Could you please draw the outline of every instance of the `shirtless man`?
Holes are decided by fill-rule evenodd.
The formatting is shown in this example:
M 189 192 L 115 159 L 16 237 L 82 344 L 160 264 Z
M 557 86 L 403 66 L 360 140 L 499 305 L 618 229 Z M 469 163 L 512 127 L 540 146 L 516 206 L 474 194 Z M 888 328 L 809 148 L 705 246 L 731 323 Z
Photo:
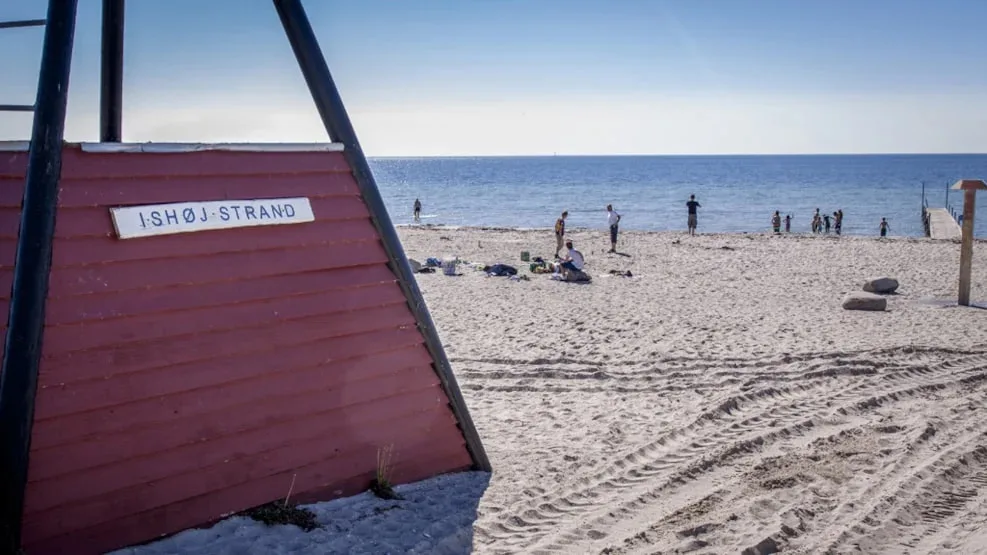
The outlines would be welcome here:
M 695 194 L 690 195 L 690 200 L 686 203 L 688 212 L 688 229 L 690 235 L 694 235 L 697 227 L 697 208 L 701 207 L 700 203 L 695 200 Z

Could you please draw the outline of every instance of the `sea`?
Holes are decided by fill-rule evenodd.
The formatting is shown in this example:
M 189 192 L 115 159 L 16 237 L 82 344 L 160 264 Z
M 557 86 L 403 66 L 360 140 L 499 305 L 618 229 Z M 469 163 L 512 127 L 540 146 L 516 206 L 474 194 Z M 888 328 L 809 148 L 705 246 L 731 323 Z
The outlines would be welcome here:
M 962 192 L 947 189 L 959 179 L 987 179 L 987 154 L 934 155 L 640 156 L 449 157 L 445 158 L 371 158 L 370 164 L 394 224 L 413 225 L 412 206 L 417 197 L 423 205 L 421 225 L 550 228 L 563 210 L 569 211 L 568 226 L 605 229 L 607 203 L 622 215 L 622 230 L 684 230 L 687 222 L 686 203 L 693 193 L 700 204 L 699 232 L 733 233 L 769 231 L 774 210 L 793 217 L 792 232 L 810 232 L 812 213 L 844 210 L 844 235 L 876 236 L 881 218 L 887 218 L 892 236 L 924 236 L 921 218 L 923 191 L 929 206 L 962 210 Z M 975 236 L 987 238 L 987 193 L 980 193 L 983 215 L 975 221 Z

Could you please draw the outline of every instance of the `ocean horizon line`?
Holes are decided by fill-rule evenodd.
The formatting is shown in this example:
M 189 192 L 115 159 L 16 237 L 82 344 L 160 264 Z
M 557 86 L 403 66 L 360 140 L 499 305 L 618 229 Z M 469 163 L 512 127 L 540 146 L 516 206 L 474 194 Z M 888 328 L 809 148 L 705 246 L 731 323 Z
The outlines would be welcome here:
M 495 158 L 731 158 L 800 157 L 893 157 L 897 156 L 920 157 L 949 156 L 986 156 L 987 152 L 894 152 L 878 153 L 744 153 L 694 154 L 612 154 L 480 154 L 434 155 L 367 155 L 370 160 L 448 159 L 457 160 L 482 158 L 486 159 Z

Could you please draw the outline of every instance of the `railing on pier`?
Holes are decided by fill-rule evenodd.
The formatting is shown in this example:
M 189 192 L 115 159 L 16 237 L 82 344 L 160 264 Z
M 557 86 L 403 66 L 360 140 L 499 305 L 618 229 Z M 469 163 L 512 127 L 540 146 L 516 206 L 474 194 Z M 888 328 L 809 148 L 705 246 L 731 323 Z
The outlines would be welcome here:
M 926 183 L 922 181 L 921 214 L 923 228 L 927 237 L 933 237 L 932 228 L 933 212 L 937 214 L 940 229 L 944 223 L 939 214 L 948 214 L 958 226 L 962 226 L 962 206 L 958 208 L 954 207 L 950 201 L 950 184 L 946 183 L 946 191 L 943 208 L 930 207 L 927 192 Z M 936 235 L 942 235 L 941 231 Z

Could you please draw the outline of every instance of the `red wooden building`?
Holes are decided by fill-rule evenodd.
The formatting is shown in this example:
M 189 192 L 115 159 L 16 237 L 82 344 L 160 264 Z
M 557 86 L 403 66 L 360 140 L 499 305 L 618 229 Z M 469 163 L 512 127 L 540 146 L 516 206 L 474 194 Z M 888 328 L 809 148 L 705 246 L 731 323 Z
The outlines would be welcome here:
M 490 470 L 488 462 L 396 234 L 332 82 L 297 1 L 274 0 L 334 143 L 315 145 L 127 145 L 114 140 L 93 144 L 66 144 L 38 129 L 38 120 L 51 116 L 42 97 L 52 93 L 43 68 L 32 143 L 0 145 L 0 300 L 8 313 L 0 388 L 3 554 L 22 548 L 27 555 L 100 553 L 206 523 L 292 494 L 296 501 L 323 500 L 364 491 L 376 473 L 378 451 L 391 450 L 395 484 L 468 468 Z M 74 24 L 74 12 L 51 2 L 44 63 L 52 64 L 60 26 Z M 122 10 L 122 0 L 108 0 L 103 9 Z M 119 136 L 119 105 L 114 129 Z

